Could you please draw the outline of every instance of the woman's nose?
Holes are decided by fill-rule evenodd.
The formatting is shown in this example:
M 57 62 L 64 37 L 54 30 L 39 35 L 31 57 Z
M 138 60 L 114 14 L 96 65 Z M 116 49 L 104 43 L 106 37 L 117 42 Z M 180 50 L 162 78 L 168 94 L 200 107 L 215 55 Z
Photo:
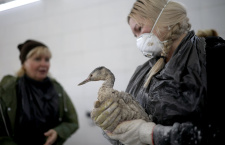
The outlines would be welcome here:
M 41 61 L 41 65 L 45 66 L 50 64 L 49 63 L 49 62 L 44 59 L 42 60 Z

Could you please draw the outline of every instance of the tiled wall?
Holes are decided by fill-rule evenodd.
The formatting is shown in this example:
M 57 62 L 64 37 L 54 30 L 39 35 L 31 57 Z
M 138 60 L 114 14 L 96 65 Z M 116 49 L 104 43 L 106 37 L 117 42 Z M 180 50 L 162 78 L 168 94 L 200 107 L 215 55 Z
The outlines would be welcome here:
M 80 128 L 66 143 L 66 145 L 74 144 L 79 145 L 105 145 L 109 144 L 106 139 L 102 137 L 100 129 L 94 125 L 90 119 L 86 117 L 86 113 L 92 110 L 94 101 L 96 100 L 98 88 L 100 87 L 102 82 L 92 82 L 83 86 L 77 86 L 78 83 L 84 80 L 93 69 L 99 66 L 105 66 L 111 69 L 116 76 L 115 89 L 121 90 L 125 90 L 127 84 L 136 67 L 147 60 L 139 51 L 136 47 L 135 40 L 127 23 L 126 18 L 135 0 L 88 0 L 84 1 L 76 0 L 42 0 L 42 1 L 6 11 L 0 12 L 0 78 L 7 74 L 13 74 L 19 69 L 20 65 L 18 54 L 17 45 L 27 39 L 35 39 L 43 42 L 49 46 L 53 54 L 50 72 L 64 87 L 71 98 L 77 110 L 80 123 Z M 192 26 L 193 30 L 215 28 L 224 39 L 225 37 L 225 31 L 224 27 L 225 21 L 225 0 L 179 0 L 186 5 Z

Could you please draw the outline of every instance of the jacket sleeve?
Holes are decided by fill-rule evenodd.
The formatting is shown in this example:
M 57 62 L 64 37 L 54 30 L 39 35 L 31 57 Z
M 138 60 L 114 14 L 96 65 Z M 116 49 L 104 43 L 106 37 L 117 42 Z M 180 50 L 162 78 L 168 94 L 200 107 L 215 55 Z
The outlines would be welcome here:
M 16 145 L 16 144 L 10 136 L 9 124 L 9 120 L 6 112 L 7 111 L 6 108 L 5 104 L 2 99 L 2 98 L 4 94 L 3 92 L 4 92 L 3 86 L 7 84 L 12 81 L 15 81 L 15 78 L 9 75 L 6 76 L 1 80 L 0 85 L 0 145 Z
M 6 121 L 7 117 L 4 115 L 7 113 L 3 113 L 7 110 L 6 109 L 4 106 L 3 102 L 1 101 L 1 97 L 0 100 L 0 144 L 3 145 L 10 145 L 8 144 L 12 145 L 16 145 L 15 143 L 9 135 L 9 131 L 7 127 L 7 119 Z
M 62 100 L 63 101 L 59 103 L 64 107 L 61 107 L 60 110 L 64 109 L 63 110 L 63 114 L 61 119 L 61 123 L 53 129 L 58 133 L 58 136 L 57 143 L 61 144 L 76 131 L 79 127 L 78 121 L 78 117 L 74 106 L 71 100 L 67 94 L 61 86 L 61 91 L 62 97 L 61 95 Z
M 174 125 L 172 126 L 165 126 L 159 125 L 159 124 L 154 127 L 153 134 L 153 139 L 154 145 L 191 145 L 195 144 L 196 145 L 200 145 L 201 143 L 201 135 L 202 137 L 201 130 L 196 126 L 194 126 L 191 122 L 188 122 L 184 123 L 174 123 Z
M 3 145 L 17 145 L 12 139 L 12 138 L 5 136 L 1 136 L 0 139 L 0 144 Z

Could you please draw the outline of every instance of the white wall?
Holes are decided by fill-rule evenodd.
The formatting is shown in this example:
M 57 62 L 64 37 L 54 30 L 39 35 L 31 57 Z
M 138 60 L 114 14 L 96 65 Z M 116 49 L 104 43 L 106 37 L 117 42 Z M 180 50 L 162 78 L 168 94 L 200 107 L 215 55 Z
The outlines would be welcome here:
M 20 67 L 19 52 L 16 46 L 27 39 L 35 39 L 47 44 L 53 53 L 53 57 L 51 61 L 52 65 L 50 71 L 52 75 L 62 84 L 67 92 L 70 96 L 77 110 L 80 124 L 80 129 L 67 140 L 66 145 L 74 144 L 79 145 L 105 145 L 109 144 L 107 140 L 102 137 L 100 129 L 94 125 L 90 119 L 86 117 L 86 112 L 92 110 L 94 101 L 96 100 L 98 88 L 100 87 L 102 82 L 92 82 L 83 86 L 77 86 L 78 83 L 84 80 L 93 69 L 99 66 L 107 66 L 116 76 L 115 88 L 119 90 L 125 90 L 127 84 L 137 65 L 141 64 L 147 60 L 142 55 L 136 47 L 135 40 L 127 23 L 126 18 L 135 0 L 88 0 L 84 1 L 78 0 L 42 0 L 42 1 L 6 11 L 0 12 L 0 79 L 7 74 L 14 74 Z M 224 28 L 225 20 L 224 16 L 225 12 L 225 0 L 179 0 L 186 5 L 192 26 L 193 30 L 215 28 L 224 39 L 225 37 L 225 30 Z

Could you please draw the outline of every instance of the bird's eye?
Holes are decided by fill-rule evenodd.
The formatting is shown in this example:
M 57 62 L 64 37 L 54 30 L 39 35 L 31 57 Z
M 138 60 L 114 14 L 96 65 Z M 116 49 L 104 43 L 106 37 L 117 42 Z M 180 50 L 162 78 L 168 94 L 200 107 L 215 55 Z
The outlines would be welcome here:
M 91 73 L 90 77 L 94 76 L 92 75 Z

